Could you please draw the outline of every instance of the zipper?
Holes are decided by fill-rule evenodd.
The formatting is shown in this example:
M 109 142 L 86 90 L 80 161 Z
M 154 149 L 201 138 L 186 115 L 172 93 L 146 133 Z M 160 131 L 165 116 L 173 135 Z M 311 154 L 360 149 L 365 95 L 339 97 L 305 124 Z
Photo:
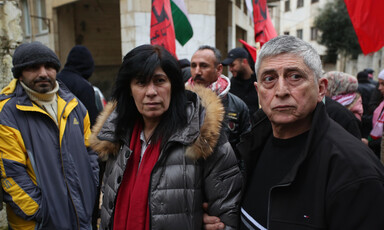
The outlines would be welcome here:
M 167 147 L 171 144 L 168 142 L 167 142 L 162 151 L 160 151 L 159 159 L 158 159 L 153 168 L 151 172 L 150 179 L 149 187 L 148 192 L 148 204 L 150 216 L 149 219 L 149 229 L 153 228 L 152 227 L 152 217 L 151 202 L 151 195 L 152 179 L 154 171 L 157 169 L 160 163 L 165 157 L 163 153 L 167 151 L 166 150 L 170 147 Z M 161 176 L 163 173 L 162 171 Z
M 62 168 L 63 176 L 64 174 L 64 179 L 67 189 L 69 196 L 70 199 L 74 209 L 76 217 L 77 223 L 77 229 L 80 229 L 80 226 L 78 213 L 72 197 L 72 195 L 69 189 L 68 181 L 66 175 L 64 168 L 63 161 L 62 149 L 60 139 L 60 130 L 59 128 L 61 124 L 62 119 L 68 119 L 63 115 L 66 108 L 68 104 L 68 102 L 67 102 L 63 109 L 58 122 L 58 128 L 59 134 L 58 140 L 59 138 L 60 152 L 60 156 Z

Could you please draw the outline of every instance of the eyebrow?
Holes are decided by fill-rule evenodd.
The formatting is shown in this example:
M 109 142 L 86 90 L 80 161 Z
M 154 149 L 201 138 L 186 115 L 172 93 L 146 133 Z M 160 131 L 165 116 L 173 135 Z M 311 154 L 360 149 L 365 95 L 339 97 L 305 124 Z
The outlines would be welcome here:
M 284 74 L 288 72 L 296 71 L 302 73 L 302 74 L 306 73 L 305 71 L 297 67 L 286 67 L 288 68 L 284 68 Z M 261 75 L 274 73 L 277 72 L 275 69 L 266 69 L 265 71 L 261 72 Z

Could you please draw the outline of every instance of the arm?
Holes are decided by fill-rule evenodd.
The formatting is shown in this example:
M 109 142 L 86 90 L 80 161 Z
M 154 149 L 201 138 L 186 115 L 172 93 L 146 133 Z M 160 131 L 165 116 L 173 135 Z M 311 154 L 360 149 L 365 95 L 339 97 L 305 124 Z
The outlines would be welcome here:
M 40 222 L 47 216 L 48 210 L 40 190 L 33 167 L 33 159 L 29 158 L 26 150 L 20 132 L 13 128 L 5 125 L 0 123 L 0 162 L 1 180 L 4 191 L 4 201 L 9 204 L 14 212 L 19 216 L 26 220 L 33 220 Z
M 91 134 L 90 124 L 90 120 L 88 114 L 88 112 L 84 119 L 84 142 L 88 152 L 90 164 L 92 169 L 93 175 L 95 182 L 96 186 L 98 186 L 99 182 L 99 170 L 98 157 L 96 153 L 90 147 L 89 139 Z
M 241 198 L 241 192 L 243 184 L 243 178 L 237 163 L 236 157 L 229 143 L 225 142 L 226 143 L 218 143 L 216 150 L 212 155 L 207 158 L 204 170 L 205 175 L 204 186 L 204 190 L 208 204 L 207 214 L 209 215 L 218 217 L 226 225 L 226 229 L 237 229 L 239 218 L 239 210 Z

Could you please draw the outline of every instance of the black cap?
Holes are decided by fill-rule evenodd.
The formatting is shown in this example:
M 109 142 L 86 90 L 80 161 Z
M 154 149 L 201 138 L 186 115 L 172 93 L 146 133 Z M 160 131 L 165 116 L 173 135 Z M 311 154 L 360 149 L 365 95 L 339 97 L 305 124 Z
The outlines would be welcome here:
M 187 59 L 181 59 L 177 62 L 179 62 L 180 68 L 183 68 L 191 66 L 190 65 L 190 61 Z
M 364 72 L 368 73 L 369 74 L 373 74 L 374 70 L 370 68 L 366 68 L 365 70 L 364 68 Z
M 357 78 L 359 81 L 364 80 L 368 80 L 369 76 L 368 78 L 368 72 L 366 71 L 362 71 L 357 74 Z
M 235 59 L 240 58 L 248 58 L 248 54 L 246 50 L 243 48 L 235 48 L 231 50 L 230 50 L 228 54 L 228 57 L 224 60 L 222 62 L 223 65 L 228 65 L 232 63 Z

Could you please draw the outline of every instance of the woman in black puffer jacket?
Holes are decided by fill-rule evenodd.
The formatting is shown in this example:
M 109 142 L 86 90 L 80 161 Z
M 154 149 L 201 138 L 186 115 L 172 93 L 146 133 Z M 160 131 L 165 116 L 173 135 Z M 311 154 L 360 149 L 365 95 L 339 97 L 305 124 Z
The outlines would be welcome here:
M 107 163 L 103 183 L 103 199 L 101 211 L 101 229 L 202 229 L 203 202 L 207 202 L 209 206 L 207 212 L 210 215 L 218 216 L 228 229 L 236 229 L 238 224 L 239 204 L 243 182 L 234 152 L 221 131 L 224 110 L 219 98 L 209 89 L 195 87 L 193 91 L 185 90 L 178 64 L 175 58 L 161 46 L 143 45 L 132 50 L 125 56 L 118 75 L 113 95 L 114 101 L 108 105 L 94 127 L 90 142 L 94 150 L 98 152 L 100 157 L 106 159 Z

